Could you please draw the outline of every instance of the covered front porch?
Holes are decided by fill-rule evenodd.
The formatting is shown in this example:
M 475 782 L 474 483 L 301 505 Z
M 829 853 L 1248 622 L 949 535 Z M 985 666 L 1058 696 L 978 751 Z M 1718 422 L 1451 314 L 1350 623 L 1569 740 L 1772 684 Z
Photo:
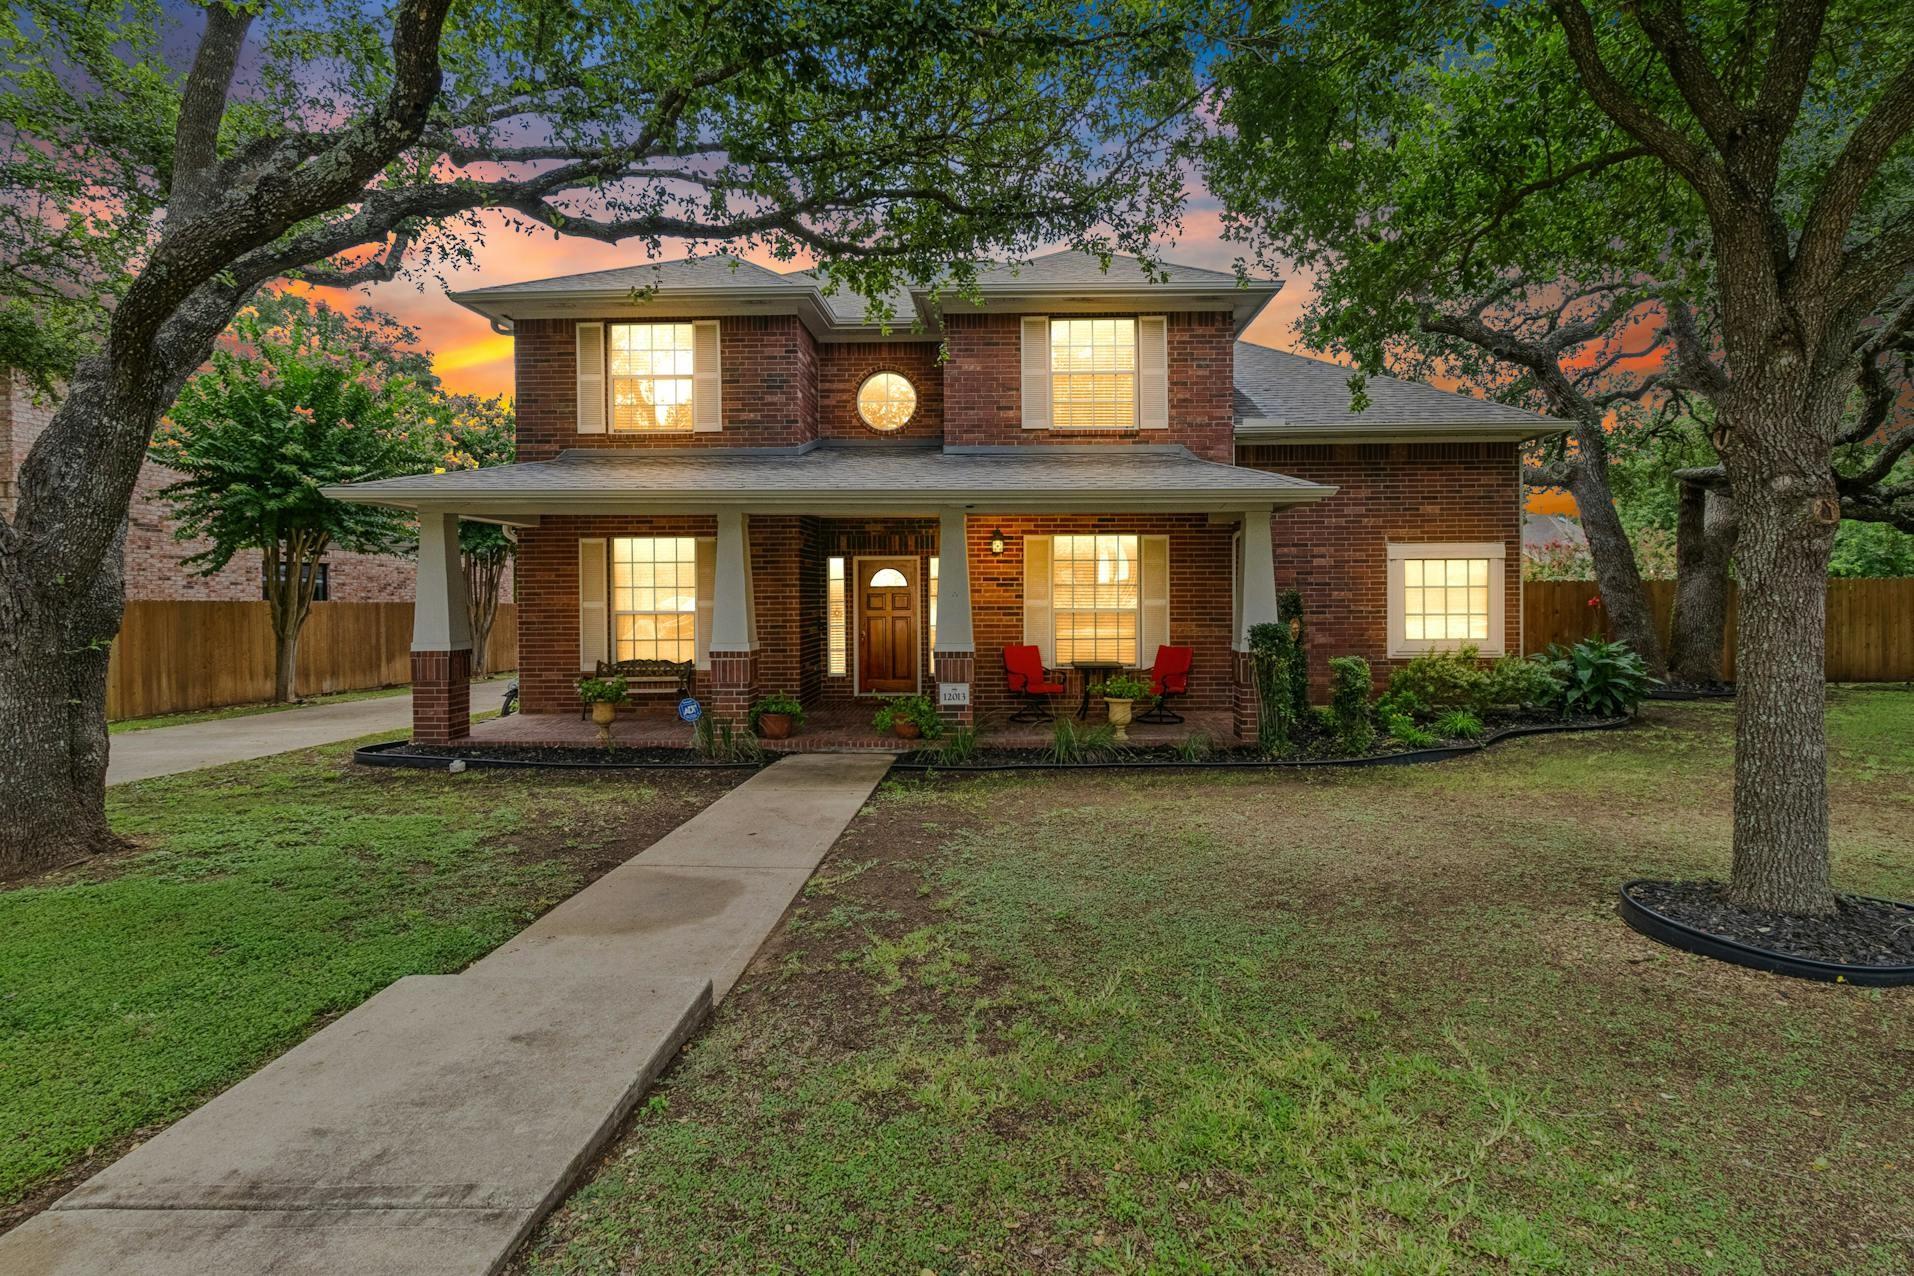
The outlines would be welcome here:
M 414 653 L 416 742 L 439 745 L 474 740 L 573 746 L 598 739 L 578 700 L 577 680 L 614 661 L 670 659 L 695 667 L 689 692 L 704 717 L 742 731 L 757 698 L 774 692 L 797 696 L 810 720 L 798 736 L 774 749 L 899 747 L 870 723 L 886 696 L 924 695 L 949 727 L 976 726 L 998 747 L 1039 747 L 1052 740 L 1051 723 L 1008 721 L 1035 708 L 1006 675 L 1006 650 L 1034 646 L 1062 692 L 1045 697 L 1048 713 L 1103 722 L 1103 704 L 1083 692 L 1118 670 L 1147 676 L 1161 647 L 1176 647 L 1192 662 L 1187 692 L 1173 706 L 1185 723 L 1139 724 L 1132 734 L 1144 744 L 1173 744 L 1200 734 L 1222 744 L 1255 734 L 1255 701 L 1246 651 L 1249 629 L 1277 617 L 1271 516 L 1334 490 L 1279 475 L 1199 460 L 1180 448 L 1020 448 L 979 455 L 927 450 L 816 449 L 772 456 L 593 456 L 411 481 L 422 530 Z M 517 526 L 522 715 L 473 728 L 463 687 L 470 645 L 456 539 L 460 517 Z M 664 748 L 690 744 L 675 683 L 620 708 L 613 742 Z M 354 500 L 401 498 L 383 482 L 343 489 Z

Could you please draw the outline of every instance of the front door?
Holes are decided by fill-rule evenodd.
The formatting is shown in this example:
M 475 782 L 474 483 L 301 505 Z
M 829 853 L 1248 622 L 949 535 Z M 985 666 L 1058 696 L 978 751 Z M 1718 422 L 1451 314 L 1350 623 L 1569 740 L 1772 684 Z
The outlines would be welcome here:
M 861 559 L 857 560 L 859 624 L 859 691 L 867 693 L 910 693 L 918 690 L 917 585 L 918 562 L 914 559 Z

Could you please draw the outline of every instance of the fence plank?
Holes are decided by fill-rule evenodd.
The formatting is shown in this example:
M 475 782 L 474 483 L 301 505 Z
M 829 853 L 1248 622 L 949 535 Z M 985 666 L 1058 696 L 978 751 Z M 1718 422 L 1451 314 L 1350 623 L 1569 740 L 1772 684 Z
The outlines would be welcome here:
M 1914 578 L 1840 579 L 1828 581 L 1826 629 L 1826 677 L 1833 682 L 1894 682 L 1914 680 Z M 1598 592 L 1591 581 L 1529 581 L 1524 584 L 1524 651 L 1535 651 L 1555 642 L 1573 642 L 1594 633 L 1614 636 L 1605 607 L 1588 605 Z M 1674 581 L 1645 582 L 1660 634 L 1667 641 L 1674 594 Z M 1724 636 L 1724 676 L 1733 679 L 1739 603 L 1738 591 L 1731 584 L 1727 627 Z
M 273 690 L 273 641 L 268 607 L 264 602 L 130 601 L 109 663 L 107 714 L 113 720 L 269 701 Z M 410 681 L 411 602 L 341 602 L 315 604 L 301 636 L 296 682 L 300 696 L 402 685 Z M 514 604 L 502 604 L 488 643 L 489 667 L 496 672 L 517 667 L 517 630 Z

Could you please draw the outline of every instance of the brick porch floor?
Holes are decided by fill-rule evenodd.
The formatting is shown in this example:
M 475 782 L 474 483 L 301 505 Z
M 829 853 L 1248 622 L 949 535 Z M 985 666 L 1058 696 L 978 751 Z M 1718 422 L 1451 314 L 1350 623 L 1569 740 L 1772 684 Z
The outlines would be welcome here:
M 803 728 L 790 740 L 761 742 L 767 750 L 779 752 L 815 752 L 865 750 L 905 751 L 916 744 L 874 730 L 870 720 L 876 705 L 826 706 L 811 710 Z M 598 739 L 595 725 L 574 715 L 515 715 L 473 724 L 471 742 L 538 746 L 593 746 Z M 690 747 L 694 730 L 665 711 L 648 707 L 633 715 L 622 716 L 612 727 L 615 745 L 634 747 Z M 1184 724 L 1133 724 L 1129 732 L 1132 742 L 1141 745 L 1173 744 L 1202 733 L 1221 747 L 1233 743 L 1231 714 L 1226 710 L 1186 710 Z M 1021 748 L 1046 746 L 1052 738 L 1051 723 L 985 723 L 979 733 L 985 746 Z M 1093 706 L 1089 721 L 1102 721 L 1101 709 Z

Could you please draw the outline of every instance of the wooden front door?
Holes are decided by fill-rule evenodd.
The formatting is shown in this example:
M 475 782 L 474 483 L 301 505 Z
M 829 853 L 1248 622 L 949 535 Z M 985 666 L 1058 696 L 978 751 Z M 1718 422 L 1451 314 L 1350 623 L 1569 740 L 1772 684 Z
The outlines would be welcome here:
M 859 631 L 859 692 L 896 694 L 916 692 L 918 686 L 917 589 L 918 562 L 914 559 L 857 559 Z

